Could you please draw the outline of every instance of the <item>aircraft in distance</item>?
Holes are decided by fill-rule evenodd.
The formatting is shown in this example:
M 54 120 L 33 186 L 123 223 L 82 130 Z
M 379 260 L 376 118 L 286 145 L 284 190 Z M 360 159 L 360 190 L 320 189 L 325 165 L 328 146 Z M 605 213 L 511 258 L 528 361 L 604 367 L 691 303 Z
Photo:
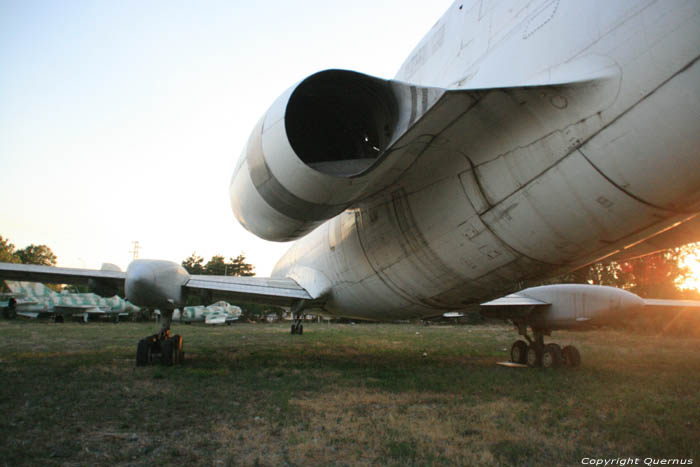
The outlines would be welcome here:
M 242 311 L 240 307 L 232 305 L 225 301 L 219 301 L 208 306 L 188 306 L 181 309 L 175 309 L 172 316 L 172 320 L 183 322 L 187 324 L 195 322 L 202 322 L 206 324 L 225 324 L 229 325 L 236 321 L 240 318 Z
M 57 322 L 63 322 L 66 317 L 81 316 L 86 323 L 89 317 L 107 317 L 117 322 L 121 318 L 127 317 L 133 312 L 138 312 L 140 308 L 117 296 L 105 298 L 93 293 L 71 293 L 65 292 L 59 293 L 52 290 L 40 283 L 20 281 L 12 281 L 4 281 L 12 293 L 8 301 L 8 313 L 31 318 L 48 317 L 52 318 Z
M 386 80 L 347 70 L 325 70 L 309 76 L 282 94 L 256 124 L 235 167 L 229 188 L 234 215 L 250 232 L 272 241 L 297 240 L 274 268 L 271 279 L 191 276 L 176 262 L 137 259 L 125 273 L 3 264 L 0 269 L 2 277 L 77 283 L 91 277 L 103 282 L 124 283 L 128 299 L 139 305 L 169 310 L 180 307 L 190 293 L 289 307 L 297 318 L 305 309 L 318 308 L 325 314 L 356 319 L 395 320 L 435 316 L 486 301 L 483 313 L 512 321 L 525 339 L 514 342 L 510 358 L 536 366 L 578 365 L 580 352 L 543 341 L 555 329 L 581 329 L 635 319 L 635 310 L 646 302 L 624 290 L 586 285 L 525 287 L 598 261 L 631 258 L 700 239 L 700 1 L 602 0 L 524 0 L 504 2 L 468 0 L 454 2 L 403 63 L 394 79 Z M 145 352 L 161 351 L 168 357 L 181 348 L 182 340 L 171 341 L 166 318 L 159 337 L 140 341 L 136 360 L 143 363 Z

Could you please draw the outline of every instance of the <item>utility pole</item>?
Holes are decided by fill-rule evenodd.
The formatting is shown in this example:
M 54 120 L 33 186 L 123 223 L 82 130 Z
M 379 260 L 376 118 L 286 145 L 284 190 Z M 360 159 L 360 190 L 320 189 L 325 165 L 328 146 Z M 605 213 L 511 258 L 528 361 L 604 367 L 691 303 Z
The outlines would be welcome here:
M 132 260 L 134 260 L 138 259 L 139 251 L 140 248 L 139 241 L 132 241 L 133 248 L 132 249 L 129 253 L 132 253 Z

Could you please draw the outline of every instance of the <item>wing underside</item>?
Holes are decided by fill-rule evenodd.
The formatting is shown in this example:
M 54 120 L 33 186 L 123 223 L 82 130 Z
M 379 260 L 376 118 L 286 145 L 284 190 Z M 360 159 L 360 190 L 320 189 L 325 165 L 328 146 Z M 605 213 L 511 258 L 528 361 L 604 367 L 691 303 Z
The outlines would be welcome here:
M 257 303 L 281 306 L 290 306 L 302 300 L 309 302 L 313 301 L 311 295 L 291 278 L 238 277 L 226 276 L 192 276 L 185 286 L 188 293 L 197 293 L 206 295 L 212 302 L 218 300 L 226 300 L 234 303 L 238 302 Z

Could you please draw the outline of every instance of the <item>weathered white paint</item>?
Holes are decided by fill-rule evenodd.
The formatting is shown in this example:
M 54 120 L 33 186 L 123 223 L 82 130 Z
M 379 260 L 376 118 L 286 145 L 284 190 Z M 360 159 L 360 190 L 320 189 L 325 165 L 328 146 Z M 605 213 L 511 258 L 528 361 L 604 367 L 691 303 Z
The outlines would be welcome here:
M 634 245 L 695 216 L 700 208 L 700 19 L 700 1 L 606 1 L 524 0 L 511 2 L 464 1 L 453 4 L 404 63 L 395 79 L 425 88 L 449 90 L 444 94 L 432 90 L 430 111 L 394 141 L 394 149 L 374 169 L 357 177 L 336 177 L 318 172 L 302 163 L 289 147 L 277 147 L 285 141 L 280 125 L 287 94 L 277 101 L 267 115 L 262 143 L 272 171 L 286 189 L 308 203 L 346 204 L 348 208 L 296 242 L 275 268 L 274 276 L 295 275 L 300 285 L 318 289 L 312 270 L 329 283 L 326 312 L 361 318 L 387 319 L 434 315 L 521 288 L 522 284 L 581 266 Z M 252 193 L 245 162 L 237 169 L 231 188 L 236 214 L 253 231 L 269 229 L 284 238 L 299 225 Z

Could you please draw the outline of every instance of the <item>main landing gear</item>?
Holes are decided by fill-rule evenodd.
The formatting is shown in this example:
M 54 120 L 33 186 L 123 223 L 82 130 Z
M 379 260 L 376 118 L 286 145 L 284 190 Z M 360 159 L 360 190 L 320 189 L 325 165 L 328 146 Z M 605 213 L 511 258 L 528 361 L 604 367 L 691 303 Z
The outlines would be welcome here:
M 564 366 L 573 368 L 580 366 L 581 360 L 580 354 L 577 348 L 571 345 L 568 345 L 562 348 L 556 343 L 544 344 L 544 335 L 551 335 L 550 331 L 541 329 L 533 328 L 534 339 L 528 335 L 526 326 L 518 325 L 519 334 L 523 335 L 527 341 L 519 340 L 515 341 L 511 348 L 511 361 L 515 363 L 526 364 L 530 367 L 557 368 Z
M 296 315 L 295 316 L 293 322 L 291 326 L 291 334 L 299 334 L 299 335 L 303 334 L 303 326 L 302 319 Z
M 291 327 L 291 333 L 292 335 L 296 334 L 303 335 L 303 319 L 304 315 L 302 311 L 307 301 L 302 299 L 297 302 L 292 309 L 292 313 L 293 323 Z
M 175 364 L 184 364 L 183 336 L 178 335 L 170 336 L 170 327 L 172 315 L 172 311 L 163 314 L 161 320 L 161 331 L 157 334 L 152 335 L 140 340 L 137 347 L 136 362 L 136 366 L 145 366 L 159 363 L 168 366 Z

